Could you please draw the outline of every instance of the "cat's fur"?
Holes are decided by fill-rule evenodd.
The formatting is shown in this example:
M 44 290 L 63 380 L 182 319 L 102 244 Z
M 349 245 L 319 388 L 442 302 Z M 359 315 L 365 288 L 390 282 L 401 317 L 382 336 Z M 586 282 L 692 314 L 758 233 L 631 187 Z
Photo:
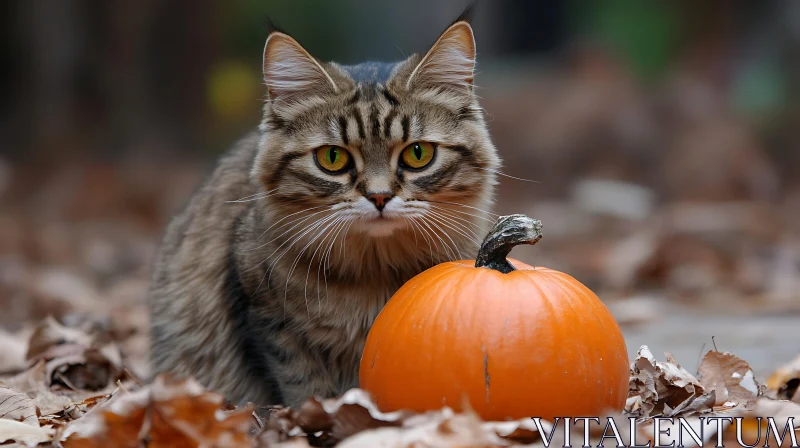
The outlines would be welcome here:
M 270 33 L 264 51 L 264 75 L 268 96 L 261 125 L 220 160 L 218 166 L 168 228 L 157 262 L 149 295 L 152 311 L 152 356 L 154 371 L 195 376 L 205 385 L 226 394 L 231 401 L 295 405 L 312 395 L 331 396 L 358 385 L 358 366 L 367 332 L 383 305 L 404 282 L 434 264 L 457 258 L 474 258 L 479 241 L 492 219 L 481 211 L 491 206 L 498 159 L 473 89 L 475 50 L 472 28 L 462 20 L 450 26 L 425 55 L 414 55 L 396 64 L 371 63 L 349 66 L 317 61 L 286 33 Z M 334 144 L 348 149 L 355 162 L 354 169 L 343 175 L 325 174 L 315 163 L 313 148 Z M 401 149 L 417 140 L 437 143 L 436 159 L 420 173 L 407 170 L 397 165 Z M 393 195 L 381 213 L 366 197 L 375 192 Z

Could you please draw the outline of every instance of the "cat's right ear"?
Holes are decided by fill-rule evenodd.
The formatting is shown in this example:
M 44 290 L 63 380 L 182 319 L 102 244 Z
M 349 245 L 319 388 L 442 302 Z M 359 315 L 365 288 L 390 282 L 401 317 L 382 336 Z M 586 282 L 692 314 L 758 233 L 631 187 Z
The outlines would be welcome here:
M 467 20 L 459 20 L 446 29 L 413 71 L 406 82 L 406 88 L 410 89 L 413 84 L 439 86 L 447 86 L 452 88 L 472 90 L 476 56 L 475 41 L 472 28 Z
M 268 37 L 265 45 L 263 57 L 263 74 L 269 97 L 271 101 L 290 101 L 294 98 L 311 93 L 337 93 L 337 87 L 331 77 L 324 69 L 295 39 L 281 32 L 273 32 Z

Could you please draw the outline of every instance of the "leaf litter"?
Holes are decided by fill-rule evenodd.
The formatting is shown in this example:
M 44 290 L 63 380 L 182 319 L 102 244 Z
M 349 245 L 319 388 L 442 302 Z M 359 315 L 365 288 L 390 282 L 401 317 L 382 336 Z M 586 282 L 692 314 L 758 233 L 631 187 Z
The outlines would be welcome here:
M 21 365 L 17 359 L 0 369 L 8 374 L 0 377 L 0 443 L 13 443 L 17 446 L 60 446 L 68 448 L 118 447 L 310 447 L 314 446 L 361 447 L 451 447 L 558 446 L 583 439 L 583 428 L 577 423 L 565 432 L 563 421 L 548 422 L 529 419 L 501 422 L 485 422 L 469 409 L 459 414 L 447 407 L 425 413 L 381 412 L 366 391 L 353 388 L 337 398 L 310 398 L 298 408 L 275 407 L 259 408 L 253 405 L 231 406 L 221 395 L 206 389 L 191 378 L 183 379 L 160 375 L 145 384 L 125 368 L 125 359 L 109 332 L 100 327 L 76 323 L 71 327 L 49 317 L 29 331 L 23 370 L 12 372 Z M 699 429 L 705 416 L 742 417 L 741 427 L 725 422 L 720 431 L 704 431 L 701 442 L 710 445 L 721 439 L 735 442 L 738 430 L 746 441 L 767 429 L 757 417 L 772 416 L 781 429 L 791 416 L 800 421 L 800 404 L 788 400 L 797 394 L 798 360 L 776 370 L 764 386 L 758 382 L 749 363 L 733 354 L 711 350 L 705 353 L 695 374 L 688 371 L 667 352 L 664 360 L 657 360 L 646 345 L 641 347 L 632 362 L 627 404 L 621 414 L 596 417 L 615 419 L 621 441 L 630 441 L 629 417 L 635 418 L 637 441 L 651 440 L 656 418 L 682 417 L 687 425 Z M 585 429 L 595 444 L 613 437 L 602 424 Z M 662 430 L 671 428 L 673 437 L 662 434 L 659 441 L 669 444 L 678 432 L 678 421 L 659 421 Z M 694 440 L 682 440 L 687 447 Z

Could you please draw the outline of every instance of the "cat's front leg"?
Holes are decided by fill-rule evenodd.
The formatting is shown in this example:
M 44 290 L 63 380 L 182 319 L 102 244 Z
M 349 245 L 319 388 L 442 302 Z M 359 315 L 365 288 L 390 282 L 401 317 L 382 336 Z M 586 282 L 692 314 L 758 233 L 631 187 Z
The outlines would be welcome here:
M 289 406 L 298 406 L 311 397 L 326 398 L 334 397 L 340 394 L 342 390 L 335 375 L 319 354 L 305 350 L 288 350 L 284 359 L 275 366 L 274 371 L 275 378 L 280 388 L 284 405 Z

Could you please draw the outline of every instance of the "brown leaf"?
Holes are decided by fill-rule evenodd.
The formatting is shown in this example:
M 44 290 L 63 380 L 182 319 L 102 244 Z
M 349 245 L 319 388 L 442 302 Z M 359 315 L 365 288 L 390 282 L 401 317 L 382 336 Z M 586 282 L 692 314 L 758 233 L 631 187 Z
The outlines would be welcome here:
M 791 417 L 794 422 L 795 433 L 800 437 L 800 404 L 783 400 L 775 400 L 764 397 L 758 397 L 747 405 L 738 407 L 730 415 L 734 417 L 743 417 L 740 430 L 736 427 L 736 422 L 727 427 L 723 435 L 723 443 L 733 446 L 740 446 L 737 441 L 737 431 L 741 432 L 742 441 L 747 444 L 754 444 L 760 436 L 761 446 L 766 440 L 766 434 L 768 429 L 782 432 Z M 791 441 L 788 431 L 781 446 L 790 446 Z M 771 417 L 774 421 L 775 427 L 770 429 L 766 417 Z M 775 446 L 774 431 L 770 435 L 769 446 Z M 761 421 L 757 420 L 760 416 Z
M 98 392 L 123 377 L 121 356 L 117 347 L 113 342 L 102 343 L 80 329 L 64 326 L 50 316 L 36 328 L 30 338 L 27 358 L 32 364 L 41 361 L 47 361 L 47 385 L 62 385 L 74 391 L 87 391 Z
M 647 346 L 642 346 L 631 367 L 631 376 L 629 386 L 629 395 L 626 405 L 626 411 L 632 415 L 642 417 L 658 415 L 675 416 L 696 412 L 710 406 L 714 403 L 713 391 L 708 392 L 695 377 L 676 363 L 671 354 L 667 354 L 667 362 L 660 362 L 655 359 Z
M 0 419 L 8 419 L 24 423 L 33 426 L 39 427 L 39 423 L 35 404 L 27 395 L 11 389 L 0 384 Z
M 42 415 L 46 415 L 58 412 L 64 409 L 72 404 L 73 400 L 69 397 L 57 395 L 50 391 L 45 361 L 40 361 L 26 371 L 12 377 L 3 379 L 7 386 L 26 394 L 32 399 Z
M 734 404 L 744 404 L 757 397 L 759 393 L 759 384 L 755 381 L 753 371 L 747 362 L 731 353 L 715 351 L 709 351 L 704 356 L 698 369 L 701 383 L 708 390 L 714 390 L 716 397 L 714 405 L 720 405 L 730 402 Z
M 57 350 L 65 350 L 58 346 L 70 346 L 67 353 L 71 353 L 81 347 L 89 348 L 91 344 L 91 337 L 87 334 L 80 330 L 64 326 L 57 321 L 53 317 L 49 316 L 39 324 L 34 331 L 29 340 L 26 358 L 32 362 L 39 358 L 51 359 L 60 356 L 67 354 Z M 56 351 L 48 353 L 48 351 L 55 348 Z
M 303 403 L 294 416 L 294 420 L 297 426 L 301 428 L 307 433 L 313 433 L 321 431 L 330 431 L 333 426 L 330 415 L 325 410 L 320 402 L 312 398 Z
M 399 426 L 405 418 L 412 414 L 404 411 L 399 411 L 388 413 L 381 412 L 366 391 L 359 389 L 351 389 L 336 399 L 323 400 L 320 405 L 330 417 L 332 426 L 331 433 L 337 439 L 341 440 L 353 434 L 369 429 L 386 426 Z
M 430 414 L 424 419 L 417 419 L 412 427 L 385 427 L 362 431 L 341 442 L 337 447 L 342 448 L 354 448 L 384 446 L 408 448 L 419 447 L 489 447 L 508 446 L 511 442 L 502 438 L 495 433 L 492 427 L 484 428 L 480 419 L 473 413 L 454 414 L 449 412 L 438 414 Z
M 683 423 L 675 418 L 671 423 L 669 420 L 660 420 L 659 425 L 662 432 L 660 435 L 656 435 L 651 421 L 640 428 L 640 440 L 647 444 L 650 439 L 658 438 L 658 445 L 653 440 L 653 446 L 685 446 L 689 447 L 706 446 L 706 442 L 716 441 L 716 426 L 708 423 L 705 419 L 708 415 L 702 417 L 698 416 L 689 416 L 684 419 Z M 691 428 L 704 444 L 699 446 L 687 430 L 681 426 L 686 425 Z M 713 414 L 713 416 L 724 417 L 732 417 L 734 414 Z M 731 423 L 726 420 L 722 420 L 721 423 L 724 429 Z
M 10 441 L 29 446 L 34 446 L 51 440 L 52 430 L 48 428 L 41 428 L 38 417 L 38 413 L 33 401 L 26 395 L 0 384 L 0 444 Z
M 73 390 L 80 391 L 80 390 L 99 391 L 123 377 L 123 371 L 120 365 L 118 349 L 111 343 L 100 349 L 87 348 L 78 353 L 49 360 L 47 364 L 48 379 L 51 384 L 62 384 Z
M 538 431 L 538 429 L 532 419 L 520 419 L 522 420 L 503 422 L 486 422 L 482 424 L 482 428 L 486 431 L 491 431 L 496 435 L 512 443 L 519 444 L 531 444 L 542 440 L 542 436 Z M 545 421 L 541 421 L 542 426 L 545 431 L 551 431 L 553 425 Z
M 37 425 L 35 426 L 9 419 L 0 419 L 0 445 L 8 441 L 12 441 L 26 446 L 33 447 L 51 440 L 53 432 L 51 428 L 42 428 Z
M 234 411 L 225 411 L 223 397 L 217 393 L 208 392 L 194 380 L 174 381 L 165 376 L 158 376 L 152 384 L 129 394 L 119 395 L 108 401 L 98 405 L 83 417 L 69 424 L 63 434 L 65 447 L 103 447 L 107 446 L 136 447 L 146 439 L 150 447 L 184 446 L 248 446 L 252 441 L 249 432 L 255 427 L 251 409 L 247 407 Z
M 0 328 L 0 374 L 13 374 L 24 370 L 27 366 L 25 356 L 28 337 L 27 332 L 10 333 Z
M 778 398 L 791 400 L 800 403 L 800 356 L 799 356 L 786 365 L 778 369 L 770 375 L 766 383 L 767 387 L 775 392 Z

